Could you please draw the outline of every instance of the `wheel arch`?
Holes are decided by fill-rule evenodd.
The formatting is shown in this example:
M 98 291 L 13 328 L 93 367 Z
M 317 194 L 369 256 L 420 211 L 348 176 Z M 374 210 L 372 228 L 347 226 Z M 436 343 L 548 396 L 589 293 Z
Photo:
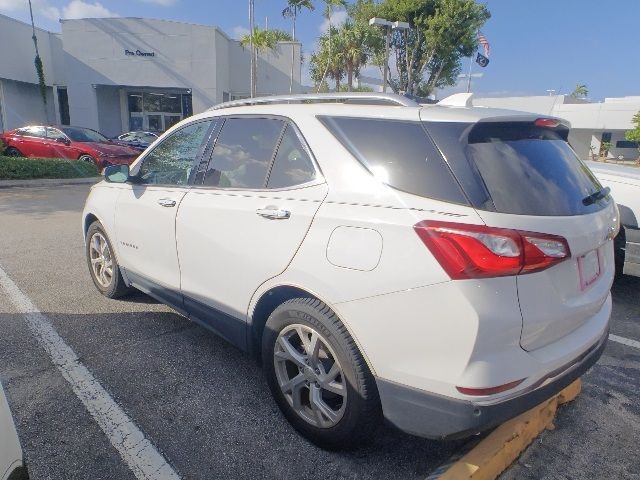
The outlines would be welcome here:
M 321 294 L 302 287 L 295 284 L 275 284 L 267 287 L 266 290 L 258 291 L 254 296 L 257 300 L 252 301 L 253 308 L 249 310 L 248 320 L 247 344 L 248 350 L 256 359 L 260 364 L 262 356 L 262 337 L 265 325 L 271 313 L 281 304 L 293 298 L 311 298 L 319 300 L 329 307 L 336 315 L 352 337 L 360 353 L 364 359 L 371 373 L 375 375 L 375 371 L 365 351 L 347 321 L 346 322 L 336 307 Z
M 88 212 L 85 216 L 83 220 L 83 236 L 86 242 L 86 235 L 91 224 L 97 221 L 102 224 L 102 223 L 98 217 L 93 213 L 92 212 Z
M 268 318 L 275 309 L 281 304 L 293 298 L 313 298 L 324 301 L 316 295 L 304 289 L 293 285 L 284 284 L 274 286 L 261 293 L 248 318 L 248 338 L 247 344 L 250 352 L 260 363 L 261 355 L 261 340 L 265 325 Z

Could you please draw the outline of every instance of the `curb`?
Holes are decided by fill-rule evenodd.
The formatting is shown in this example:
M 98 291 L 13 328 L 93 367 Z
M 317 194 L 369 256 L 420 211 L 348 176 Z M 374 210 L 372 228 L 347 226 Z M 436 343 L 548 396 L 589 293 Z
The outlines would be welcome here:
M 94 184 L 98 182 L 103 178 L 100 177 L 91 177 L 87 178 L 78 178 L 56 179 L 35 179 L 13 180 L 0 180 L 0 189 L 7 188 L 21 187 L 25 188 L 36 187 L 45 187 L 67 185 L 71 185 Z
M 443 473 L 439 476 L 439 480 L 494 480 L 514 462 L 525 449 L 534 441 L 537 436 L 545 430 L 551 430 L 555 428 L 553 422 L 558 406 L 571 401 L 577 397 L 581 390 L 581 380 L 578 379 L 552 398 L 498 427 L 461 458 L 456 461 Z

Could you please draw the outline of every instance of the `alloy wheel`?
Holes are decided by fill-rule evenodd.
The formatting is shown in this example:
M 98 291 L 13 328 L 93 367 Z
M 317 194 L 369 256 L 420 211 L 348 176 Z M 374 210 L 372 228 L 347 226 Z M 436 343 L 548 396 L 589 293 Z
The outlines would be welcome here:
M 335 426 L 343 416 L 347 402 L 346 380 L 341 365 L 326 339 L 317 331 L 307 325 L 294 324 L 288 326 L 280 332 L 274 347 L 274 363 L 276 376 L 281 390 L 293 410 L 308 423 L 319 428 L 327 428 Z
M 90 259 L 92 271 L 94 277 L 101 287 L 107 288 L 112 284 L 114 270 L 113 259 L 106 239 L 101 233 L 97 232 L 93 234 L 90 240 Z

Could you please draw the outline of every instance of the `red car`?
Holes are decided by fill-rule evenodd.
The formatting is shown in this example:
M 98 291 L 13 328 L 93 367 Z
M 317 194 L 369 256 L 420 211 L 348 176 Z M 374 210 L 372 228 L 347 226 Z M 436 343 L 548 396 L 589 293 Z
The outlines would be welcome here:
M 130 164 L 136 159 L 140 152 L 133 148 L 115 143 L 95 130 L 78 127 L 60 126 L 56 127 L 48 126 L 28 126 L 0 134 L 0 138 L 6 147 L 4 154 L 8 156 L 16 156 L 46 158 L 63 158 L 81 160 L 95 164 L 100 170 L 110 164 Z

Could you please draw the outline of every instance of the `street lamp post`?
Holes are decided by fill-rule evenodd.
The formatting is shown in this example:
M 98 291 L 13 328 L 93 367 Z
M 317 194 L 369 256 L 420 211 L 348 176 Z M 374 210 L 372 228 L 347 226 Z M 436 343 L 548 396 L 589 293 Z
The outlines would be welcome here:
M 369 20 L 369 25 L 384 28 L 385 32 L 385 60 L 383 72 L 383 92 L 386 93 L 388 85 L 388 69 L 389 59 L 390 39 L 392 30 L 406 30 L 410 28 L 409 23 L 398 21 L 394 22 L 378 17 L 374 17 Z

